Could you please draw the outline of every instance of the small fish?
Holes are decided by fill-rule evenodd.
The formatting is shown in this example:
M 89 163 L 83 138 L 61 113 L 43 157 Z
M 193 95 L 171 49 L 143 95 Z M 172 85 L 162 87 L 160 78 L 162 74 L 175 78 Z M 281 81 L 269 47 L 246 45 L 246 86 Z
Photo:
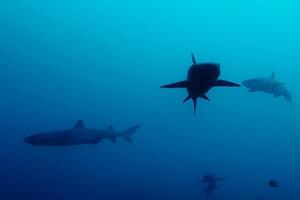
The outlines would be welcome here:
M 275 188 L 279 187 L 279 183 L 277 181 L 273 180 L 269 180 L 269 186 L 273 188 Z

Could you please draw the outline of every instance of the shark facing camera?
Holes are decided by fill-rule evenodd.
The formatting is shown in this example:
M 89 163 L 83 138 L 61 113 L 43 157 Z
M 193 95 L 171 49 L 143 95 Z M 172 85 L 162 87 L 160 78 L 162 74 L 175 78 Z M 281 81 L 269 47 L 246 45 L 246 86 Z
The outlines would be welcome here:
M 220 64 L 216 63 L 197 63 L 195 56 L 192 53 L 192 66 L 189 68 L 187 78 L 186 80 L 174 83 L 161 86 L 161 88 L 182 88 L 187 90 L 188 96 L 182 101 L 185 102 L 191 99 L 193 101 L 194 109 L 194 114 L 195 116 L 197 105 L 197 99 L 200 98 L 207 100 L 209 100 L 206 94 L 208 91 L 214 87 L 240 87 L 240 84 L 234 83 L 229 81 L 218 79 L 220 75 Z

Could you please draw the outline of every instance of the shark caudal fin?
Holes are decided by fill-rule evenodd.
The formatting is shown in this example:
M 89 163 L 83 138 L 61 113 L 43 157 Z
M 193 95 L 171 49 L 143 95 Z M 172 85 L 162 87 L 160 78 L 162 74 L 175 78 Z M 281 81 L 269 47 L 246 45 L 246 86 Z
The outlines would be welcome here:
M 161 86 L 161 88 L 187 88 L 188 86 L 188 82 L 186 81 L 181 81 L 174 83 Z
M 284 94 L 285 99 L 289 104 L 292 111 L 295 111 L 294 106 L 293 104 L 291 95 L 289 93 L 285 95 Z
M 183 100 L 183 104 L 184 103 L 189 100 L 192 99 L 193 100 L 194 112 L 194 117 L 196 115 L 197 103 L 197 97 L 194 97 L 188 96 Z M 206 100 L 209 101 L 211 100 L 204 94 L 203 94 L 198 97 L 202 98 Z
M 188 96 L 183 100 L 183 104 L 184 103 L 189 100 L 192 99 L 193 101 L 194 111 L 194 115 L 196 115 L 197 103 L 197 97 L 194 97 Z
M 191 99 L 193 99 L 194 111 L 194 117 L 196 115 L 197 105 L 197 98 L 195 97 L 193 98 Z
M 134 126 L 125 130 L 124 130 L 120 136 L 124 138 L 127 142 L 132 143 L 133 141 L 131 137 L 131 135 L 135 133 L 141 126 L 142 125 L 138 125 Z

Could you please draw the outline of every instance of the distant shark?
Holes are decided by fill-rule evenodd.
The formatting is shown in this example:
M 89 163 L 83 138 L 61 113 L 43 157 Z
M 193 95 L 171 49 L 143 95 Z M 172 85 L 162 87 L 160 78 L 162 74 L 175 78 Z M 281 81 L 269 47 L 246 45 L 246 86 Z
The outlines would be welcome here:
M 290 93 L 283 82 L 281 82 L 275 79 L 275 74 L 274 71 L 270 77 L 267 77 L 255 78 L 243 81 L 242 84 L 249 89 L 249 92 L 262 92 L 271 94 L 275 97 L 283 96 L 290 104 L 292 107 L 292 98 Z
M 216 185 L 218 181 L 224 180 L 224 178 L 218 178 L 216 177 L 212 174 L 206 174 L 208 175 L 204 175 L 201 182 L 207 184 L 207 187 L 202 191 L 206 194 L 204 195 L 210 195 L 213 191 L 218 189 L 218 186 Z
M 37 146 L 66 146 L 86 144 L 96 144 L 100 142 L 104 139 L 108 139 L 112 141 L 112 142 L 116 142 L 116 137 L 120 137 L 124 138 L 127 142 L 132 143 L 131 135 L 135 133 L 140 127 L 140 125 L 137 125 L 120 132 L 114 131 L 113 127 L 111 126 L 104 130 L 98 129 L 89 129 L 84 126 L 83 120 L 79 120 L 73 128 L 69 129 L 54 131 L 35 134 L 28 137 L 24 138 L 24 142 Z
M 192 61 L 193 63 L 191 67 L 189 68 L 187 78 L 186 80 L 166 85 L 161 86 L 161 88 L 183 88 L 187 89 L 188 95 L 183 102 L 185 102 L 191 99 L 193 100 L 194 108 L 194 115 L 195 115 L 197 104 L 197 98 L 202 98 L 206 100 L 210 99 L 205 95 L 211 88 L 216 87 L 222 86 L 229 87 L 239 87 L 240 85 L 235 83 L 223 80 L 217 79 L 220 75 L 220 64 L 216 63 L 197 63 L 194 55 L 192 53 Z

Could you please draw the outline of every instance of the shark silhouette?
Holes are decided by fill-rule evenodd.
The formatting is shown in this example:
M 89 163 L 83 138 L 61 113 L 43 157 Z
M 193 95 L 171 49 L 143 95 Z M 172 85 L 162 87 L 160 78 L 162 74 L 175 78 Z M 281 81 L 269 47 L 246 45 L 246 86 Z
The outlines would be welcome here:
M 197 63 L 194 55 L 192 53 L 192 61 L 193 63 L 191 67 L 189 68 L 187 78 L 186 80 L 174 83 L 161 86 L 161 88 L 183 88 L 187 89 L 188 95 L 183 102 L 185 102 L 191 99 L 193 100 L 194 108 L 194 114 L 195 116 L 197 105 L 197 98 L 202 98 L 206 100 L 210 99 L 205 95 L 211 88 L 216 87 L 222 86 L 231 87 L 239 87 L 240 85 L 235 83 L 219 79 L 218 78 L 220 75 L 220 64 L 216 63 Z
M 290 93 L 283 82 L 278 81 L 275 77 L 275 73 L 273 72 L 270 77 L 265 77 L 255 78 L 243 81 L 242 84 L 249 89 L 249 92 L 262 92 L 266 93 L 271 94 L 275 97 L 278 97 L 283 96 L 290 104 L 293 110 L 292 99 L 291 95 Z
M 108 139 L 112 141 L 112 142 L 116 142 L 116 137 L 120 137 L 124 138 L 127 142 L 132 143 L 131 135 L 135 133 L 140 127 L 140 125 L 137 125 L 120 132 L 114 131 L 114 127 L 110 126 L 106 129 L 92 129 L 86 128 L 82 120 L 78 120 L 73 128 L 69 129 L 54 131 L 47 132 L 35 134 L 28 137 L 24 138 L 24 142 L 32 145 L 39 146 L 67 146 L 85 144 L 96 144 L 100 142 L 104 139 Z

